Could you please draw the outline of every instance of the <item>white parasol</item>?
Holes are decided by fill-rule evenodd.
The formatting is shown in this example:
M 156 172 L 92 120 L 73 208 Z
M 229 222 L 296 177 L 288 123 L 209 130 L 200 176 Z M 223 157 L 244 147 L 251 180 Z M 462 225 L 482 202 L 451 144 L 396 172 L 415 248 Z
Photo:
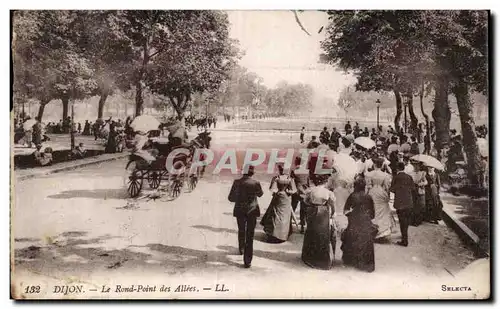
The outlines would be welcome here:
M 31 130 L 32 128 L 37 122 L 35 119 L 30 119 L 26 120 L 23 124 L 24 131 L 25 130 Z
M 425 165 L 429 167 L 432 167 L 439 170 L 444 170 L 444 166 L 440 161 L 433 157 L 428 155 L 420 154 L 412 157 L 409 159 L 416 161 L 421 162 Z
M 478 138 L 477 141 L 477 143 L 481 156 L 486 157 L 490 156 L 489 155 L 489 146 L 488 141 L 484 138 Z
M 367 137 L 359 137 L 355 139 L 354 143 L 366 149 L 370 149 L 376 146 L 376 143 L 371 139 Z
M 158 130 L 160 125 L 160 123 L 155 117 L 148 115 L 143 115 L 136 117 L 131 124 L 131 127 L 136 131 L 148 132 L 154 130 Z

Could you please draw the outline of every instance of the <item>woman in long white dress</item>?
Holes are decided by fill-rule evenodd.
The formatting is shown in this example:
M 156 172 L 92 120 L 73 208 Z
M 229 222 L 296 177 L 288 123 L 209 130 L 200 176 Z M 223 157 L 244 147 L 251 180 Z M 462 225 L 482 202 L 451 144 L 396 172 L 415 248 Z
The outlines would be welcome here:
M 389 191 L 391 184 L 392 177 L 387 173 L 383 172 L 382 169 L 384 163 L 382 159 L 378 158 L 374 160 L 374 170 L 370 172 L 366 173 L 365 177 L 367 185 L 367 191 L 374 201 L 375 217 L 372 222 L 378 225 L 378 233 L 375 239 L 382 239 L 391 235 L 393 226 L 392 216 L 389 204 L 390 194 L 389 196 Z

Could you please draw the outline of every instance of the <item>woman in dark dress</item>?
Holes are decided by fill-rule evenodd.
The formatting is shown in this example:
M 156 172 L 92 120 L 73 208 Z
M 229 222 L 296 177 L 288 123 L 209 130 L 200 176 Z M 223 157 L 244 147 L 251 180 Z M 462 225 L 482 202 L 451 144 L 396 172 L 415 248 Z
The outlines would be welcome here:
M 431 223 L 437 224 L 441 218 L 442 206 L 439 194 L 440 188 L 440 180 L 439 176 L 432 167 L 428 167 L 426 174 L 427 185 L 425 187 L 426 208 L 425 215 L 425 220 Z
M 345 265 L 349 265 L 368 272 L 373 272 L 375 268 L 374 251 L 374 239 L 375 229 L 372 223 L 374 216 L 374 203 L 372 197 L 365 192 L 366 184 L 364 178 L 357 178 L 354 184 L 354 191 L 347 200 L 345 205 L 344 212 L 348 218 L 348 224 L 347 228 L 342 235 L 342 244 L 341 248 L 343 252 L 343 261 Z
M 316 186 L 311 188 L 307 193 L 304 202 L 307 222 L 302 251 L 302 260 L 310 267 L 327 270 L 332 268 L 335 257 L 335 252 L 336 236 L 333 221 L 333 217 L 335 210 L 335 197 L 332 191 L 328 190 L 326 187 L 328 181 L 329 175 L 317 175 L 314 179 Z
M 110 130 L 109 132 L 107 144 L 105 150 L 106 153 L 115 153 L 117 144 L 116 143 L 116 134 L 115 125 L 114 121 L 111 121 L 109 126 Z
M 292 234 L 292 215 L 291 196 L 296 190 L 293 180 L 289 175 L 285 175 L 283 165 L 278 165 L 279 174 L 272 179 L 270 189 L 273 193 L 273 197 L 269 206 L 261 220 L 261 223 L 264 227 L 264 231 L 267 236 L 267 241 L 271 243 L 279 243 L 287 241 L 289 236 Z

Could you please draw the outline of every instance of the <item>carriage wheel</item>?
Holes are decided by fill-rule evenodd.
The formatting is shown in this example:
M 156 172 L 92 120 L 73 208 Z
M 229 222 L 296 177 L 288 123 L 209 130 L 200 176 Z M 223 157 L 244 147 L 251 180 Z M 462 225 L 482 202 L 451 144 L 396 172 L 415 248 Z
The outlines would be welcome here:
M 134 161 L 129 164 L 127 168 L 128 174 L 126 178 L 126 183 L 128 195 L 133 198 L 138 196 L 142 189 L 143 181 L 143 176 L 141 171 L 136 168 L 136 162 Z
M 161 173 L 156 171 L 151 171 L 148 177 L 148 181 L 149 187 L 153 189 L 157 189 L 160 185 L 161 179 Z
M 190 174 L 189 184 L 188 182 L 189 188 L 192 192 L 196 187 L 198 182 L 198 176 L 196 174 L 192 174 L 191 176 Z
M 178 179 L 174 179 L 172 182 L 171 186 L 170 195 L 173 199 L 176 199 L 181 193 L 182 186 L 182 182 Z
M 182 188 L 184 187 L 184 179 L 183 175 L 176 175 L 178 176 L 173 176 L 170 187 L 170 196 L 172 199 L 176 199 L 182 192 Z

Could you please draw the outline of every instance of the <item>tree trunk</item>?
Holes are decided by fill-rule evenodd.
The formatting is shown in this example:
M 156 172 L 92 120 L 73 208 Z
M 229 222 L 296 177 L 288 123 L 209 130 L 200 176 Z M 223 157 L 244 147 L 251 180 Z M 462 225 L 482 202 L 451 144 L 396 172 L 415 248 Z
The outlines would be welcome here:
M 188 99 L 188 97 L 184 97 L 184 98 L 181 96 L 176 97 L 170 96 L 169 99 L 173 108 L 177 114 L 177 119 L 182 121 L 184 118 L 184 113 L 187 105 L 186 102 Z
M 143 80 L 146 73 L 146 69 L 148 62 L 149 64 L 150 57 L 148 49 L 148 43 L 146 40 L 143 45 L 143 60 L 141 68 L 139 72 L 139 76 L 135 84 L 136 88 L 136 95 L 135 99 L 136 105 L 136 117 L 141 115 L 143 113 L 144 109 L 143 86 Z
M 98 114 L 97 118 L 100 119 L 104 118 L 103 117 L 103 112 L 105 103 L 107 98 L 109 94 L 110 93 L 106 90 L 103 90 L 101 93 L 101 95 L 98 104 Z
M 414 134 L 417 132 L 418 124 L 418 119 L 415 114 L 413 107 L 413 95 L 409 95 L 411 96 L 408 96 L 408 109 L 410 116 L 410 131 L 413 135 Z
M 40 101 L 40 104 L 37 117 L 41 123 L 43 116 L 45 106 L 50 102 L 47 100 L 45 101 Z
M 70 97 L 66 96 L 61 99 L 62 100 L 63 108 L 63 122 L 68 116 L 69 98 Z
M 402 112 L 402 101 L 401 96 L 399 91 L 395 90 L 394 89 L 394 93 L 396 98 L 396 104 L 397 110 L 394 122 L 396 132 L 399 132 L 400 130 L 400 120 Z
M 432 114 L 434 120 L 435 128 L 436 139 L 435 143 L 435 147 L 437 151 L 439 161 L 441 158 L 441 151 L 445 146 L 449 145 L 450 139 L 450 122 L 451 114 L 449 106 L 448 97 L 448 82 L 445 78 L 440 78 L 437 83 L 435 93 L 434 108 Z
M 425 112 L 423 104 L 424 88 L 424 84 L 422 84 L 421 91 L 419 95 L 421 112 L 425 120 L 426 133 L 426 137 L 424 137 L 424 145 L 425 145 L 424 149 L 426 150 L 426 154 L 429 154 L 431 148 L 431 144 L 430 143 L 431 139 L 430 124 L 429 117 Z
M 480 185 L 481 183 L 479 177 L 481 169 L 481 160 L 479 150 L 477 143 L 477 137 L 475 131 L 475 124 L 473 112 L 473 103 L 470 98 L 468 86 L 466 82 L 461 79 L 454 88 L 454 92 L 457 102 L 460 117 L 463 139 L 463 146 L 465 151 L 468 167 L 468 176 L 469 180 L 472 185 Z
M 135 114 L 136 117 L 142 115 L 144 108 L 144 101 L 142 93 L 143 93 L 142 85 L 141 81 L 137 81 L 139 82 L 136 82 L 136 92 L 135 103 L 136 107 Z

